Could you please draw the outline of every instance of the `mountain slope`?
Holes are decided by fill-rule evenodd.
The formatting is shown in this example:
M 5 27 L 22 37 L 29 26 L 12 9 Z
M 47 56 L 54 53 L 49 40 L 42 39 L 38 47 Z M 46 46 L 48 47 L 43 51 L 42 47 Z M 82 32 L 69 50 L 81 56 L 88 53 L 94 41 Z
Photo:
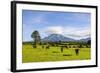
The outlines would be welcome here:
M 53 42 L 64 41 L 62 42 L 67 41 L 74 41 L 74 39 L 66 37 L 60 34 L 53 34 L 49 35 L 49 36 L 42 39 L 42 41 L 51 42 Z
M 89 38 L 81 39 L 78 41 L 86 42 L 92 39 L 90 38 L 92 37 L 87 37 Z

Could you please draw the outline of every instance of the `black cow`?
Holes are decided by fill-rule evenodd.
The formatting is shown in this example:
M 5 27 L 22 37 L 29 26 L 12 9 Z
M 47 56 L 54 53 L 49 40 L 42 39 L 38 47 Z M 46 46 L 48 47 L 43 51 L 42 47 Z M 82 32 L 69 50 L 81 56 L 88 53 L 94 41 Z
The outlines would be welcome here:
M 78 48 L 76 49 L 75 50 L 76 55 L 79 55 L 79 49 Z
M 50 48 L 49 44 L 47 47 L 46 45 L 46 49 L 50 49 Z

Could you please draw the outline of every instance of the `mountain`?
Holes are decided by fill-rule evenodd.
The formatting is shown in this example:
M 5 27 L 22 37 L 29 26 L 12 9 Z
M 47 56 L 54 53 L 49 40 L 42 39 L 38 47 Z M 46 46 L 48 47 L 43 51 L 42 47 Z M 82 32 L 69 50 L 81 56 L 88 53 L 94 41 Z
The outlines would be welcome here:
M 92 39 L 90 38 L 92 37 L 87 37 L 89 38 L 81 39 L 78 41 L 86 42 Z
M 74 41 L 74 39 L 66 37 L 60 34 L 52 34 L 42 39 L 42 41 L 49 42 L 53 42 L 64 41 L 62 42 L 69 41 Z

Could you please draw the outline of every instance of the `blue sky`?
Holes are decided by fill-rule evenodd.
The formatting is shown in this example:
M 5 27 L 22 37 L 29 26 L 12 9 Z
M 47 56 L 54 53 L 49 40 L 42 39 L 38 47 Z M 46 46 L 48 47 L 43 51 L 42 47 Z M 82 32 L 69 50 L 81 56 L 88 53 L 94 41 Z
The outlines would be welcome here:
M 51 34 L 61 34 L 67 37 L 70 37 L 74 39 L 80 39 L 90 37 L 91 33 L 91 14 L 89 13 L 84 13 L 80 12 L 82 13 L 74 12 L 63 12 L 47 11 L 41 11 L 27 10 L 23 10 L 22 15 L 23 32 L 23 41 L 30 41 L 32 40 L 31 35 L 31 34 L 34 30 L 38 30 L 40 34 L 41 38 L 43 38 Z

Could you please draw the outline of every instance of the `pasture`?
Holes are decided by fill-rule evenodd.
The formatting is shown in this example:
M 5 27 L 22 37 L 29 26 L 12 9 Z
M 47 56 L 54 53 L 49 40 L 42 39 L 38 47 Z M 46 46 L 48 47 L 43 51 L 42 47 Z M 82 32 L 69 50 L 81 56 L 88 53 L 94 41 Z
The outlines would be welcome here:
M 79 51 L 79 55 L 76 55 L 75 50 L 75 48 L 66 48 L 68 49 L 64 48 L 62 53 L 60 48 L 62 47 L 57 47 L 59 46 L 55 47 L 51 46 L 49 49 L 43 48 L 42 45 L 38 46 L 37 48 L 33 48 L 32 45 L 28 44 L 23 44 L 22 53 L 22 61 L 23 63 L 36 62 L 43 62 L 54 61 L 58 61 L 73 60 L 87 60 L 91 58 L 91 56 L 90 52 L 91 52 L 90 48 L 80 48 Z

